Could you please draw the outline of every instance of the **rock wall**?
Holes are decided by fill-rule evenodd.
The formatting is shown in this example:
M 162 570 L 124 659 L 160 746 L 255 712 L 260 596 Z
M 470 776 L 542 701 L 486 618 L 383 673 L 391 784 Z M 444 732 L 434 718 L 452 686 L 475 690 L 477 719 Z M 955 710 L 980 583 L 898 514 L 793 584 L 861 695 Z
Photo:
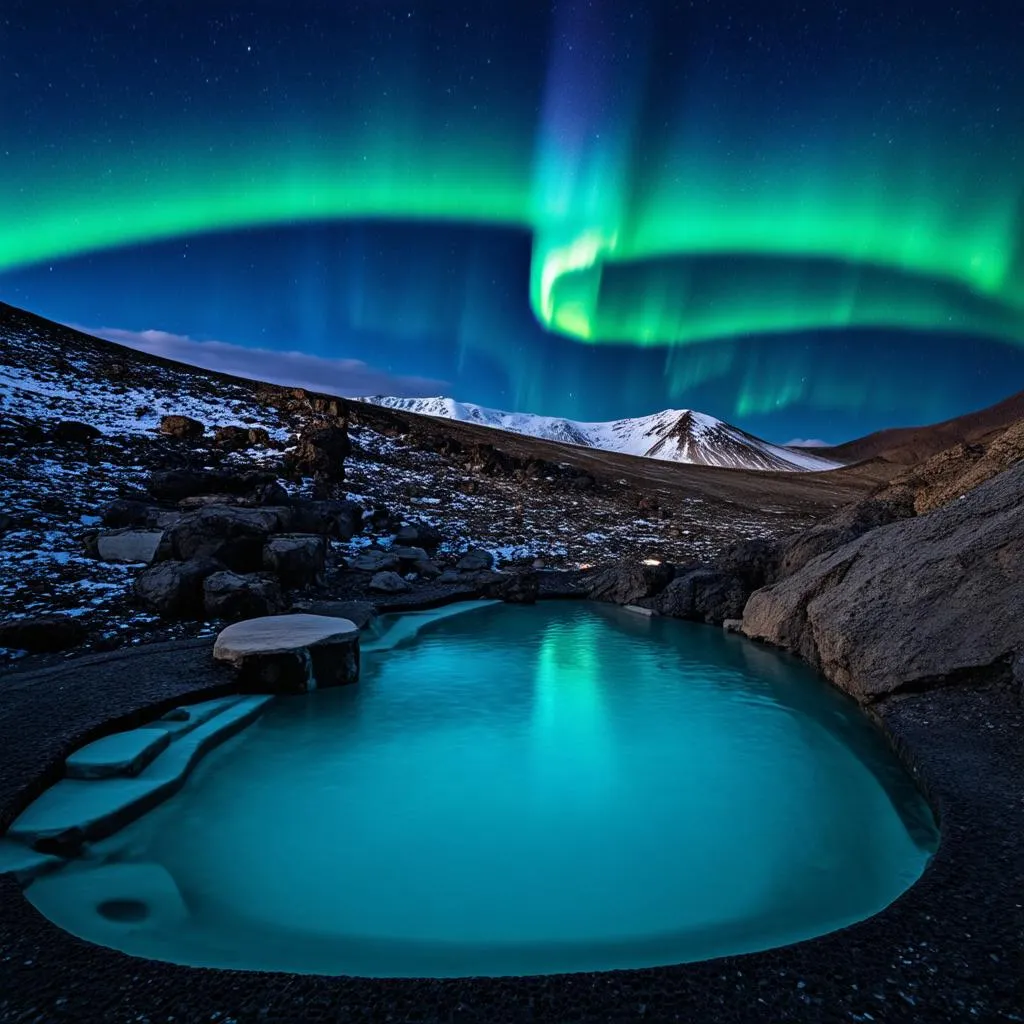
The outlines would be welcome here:
M 742 631 L 748 636 L 798 653 L 840 687 L 866 703 L 902 690 L 920 690 L 980 674 L 1024 680 L 1024 461 L 1019 463 L 937 511 L 878 527 L 844 545 L 811 559 L 801 569 L 752 594 L 744 610 Z

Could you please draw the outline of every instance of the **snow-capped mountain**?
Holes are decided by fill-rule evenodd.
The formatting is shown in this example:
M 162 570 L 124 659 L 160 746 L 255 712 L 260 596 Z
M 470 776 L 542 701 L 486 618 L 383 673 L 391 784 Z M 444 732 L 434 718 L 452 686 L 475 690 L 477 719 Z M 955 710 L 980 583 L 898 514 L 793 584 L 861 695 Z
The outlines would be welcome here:
M 802 472 L 835 469 L 839 464 L 803 452 L 772 444 L 709 415 L 691 410 L 667 410 L 647 416 L 604 422 L 584 422 L 527 413 L 514 413 L 461 402 L 446 397 L 412 398 L 372 396 L 360 400 L 389 408 L 467 422 L 556 441 L 663 460 L 731 468 Z

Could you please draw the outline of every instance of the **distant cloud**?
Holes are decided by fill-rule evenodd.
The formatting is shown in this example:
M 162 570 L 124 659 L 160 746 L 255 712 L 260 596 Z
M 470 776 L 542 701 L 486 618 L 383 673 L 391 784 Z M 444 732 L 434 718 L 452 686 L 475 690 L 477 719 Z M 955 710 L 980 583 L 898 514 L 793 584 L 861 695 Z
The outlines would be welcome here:
M 829 447 L 830 443 L 820 439 L 809 439 L 795 438 L 785 443 L 785 447 Z
M 139 331 L 67 324 L 73 329 L 157 356 L 175 360 L 202 368 L 229 374 L 348 397 L 383 395 L 409 397 L 426 397 L 447 393 L 451 386 L 448 381 L 418 376 L 394 375 L 356 359 L 329 358 L 298 352 L 251 348 L 217 340 L 201 341 L 182 335 L 156 330 Z

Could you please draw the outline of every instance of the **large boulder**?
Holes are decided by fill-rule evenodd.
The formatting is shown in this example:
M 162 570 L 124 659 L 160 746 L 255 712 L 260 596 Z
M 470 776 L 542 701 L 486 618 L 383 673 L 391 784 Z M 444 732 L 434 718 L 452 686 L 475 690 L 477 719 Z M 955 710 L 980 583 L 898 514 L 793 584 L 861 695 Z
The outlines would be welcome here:
M 668 586 L 647 603 L 660 614 L 683 619 L 719 624 L 728 619 L 735 619 L 741 616 L 750 592 L 739 577 L 712 567 L 704 567 L 690 570 L 672 580 Z
M 248 619 L 227 627 L 219 634 L 214 647 L 214 658 L 237 669 L 240 688 L 248 692 L 299 693 L 314 689 L 357 682 L 359 674 L 359 629 L 346 619 L 305 614 L 291 614 Z
M 134 593 L 138 601 L 149 611 L 169 619 L 201 619 L 204 614 L 204 581 L 210 576 L 225 569 L 222 564 L 209 557 L 199 557 L 184 561 L 169 561 L 160 563 L 141 572 L 134 582 Z
M 139 500 L 122 498 L 114 500 L 103 509 L 101 521 L 104 526 L 110 528 L 145 527 L 154 523 L 156 511 L 147 503 Z
M 396 531 L 394 542 L 399 545 L 414 545 L 419 546 L 431 552 L 436 550 L 443 541 L 443 536 L 437 528 L 430 524 L 416 522 L 404 524 Z
M 270 538 L 263 550 L 263 565 L 265 569 L 275 574 L 285 587 L 299 587 L 318 582 L 324 570 L 326 555 L 326 543 L 322 535 L 284 534 Z
M 22 650 L 32 653 L 48 653 L 61 651 L 80 645 L 86 637 L 86 629 L 76 617 L 58 614 L 0 621 L 0 648 Z
M 357 503 L 347 500 L 311 500 L 294 502 L 289 506 L 288 517 L 289 530 L 298 533 L 319 533 L 345 541 L 349 540 L 362 530 L 362 508 Z
M 351 450 L 346 421 L 342 420 L 337 422 L 309 424 L 299 433 L 295 447 L 288 454 L 286 463 L 293 475 L 308 476 L 321 483 L 344 482 L 344 462 Z
M 208 576 L 203 583 L 204 607 L 207 618 L 218 618 L 233 621 L 275 614 L 281 611 L 284 606 L 279 583 L 274 576 L 268 573 L 238 574 L 228 571 L 221 571 Z
M 373 572 L 375 573 L 394 570 L 399 567 L 399 559 L 393 552 L 376 549 L 366 549 L 347 561 L 348 568 L 360 571 Z
M 655 595 L 665 588 L 674 577 L 674 568 L 671 564 L 653 560 L 645 561 L 630 559 L 624 559 L 593 574 L 586 583 L 589 598 L 623 604 L 632 604 Z
M 842 688 L 866 703 L 900 690 L 920 689 L 962 678 L 1009 677 L 1024 656 L 1024 465 L 1023 461 L 960 499 L 931 513 L 878 527 L 833 551 L 813 559 L 791 575 L 751 596 L 743 613 L 743 632 L 749 637 L 769 642 L 800 654 Z
M 184 516 L 171 527 L 168 534 L 173 557 L 183 561 L 203 556 L 217 559 L 225 567 L 240 573 L 260 571 L 264 567 L 263 549 L 270 535 L 280 528 L 280 519 L 277 512 L 263 508 L 256 509 L 220 506 L 210 506 Z
M 474 548 L 465 553 L 456 563 L 455 568 L 460 571 L 476 572 L 482 570 L 490 570 L 494 565 L 494 556 L 488 551 L 481 548 Z
M 412 589 L 411 585 L 396 572 L 387 571 L 376 573 L 369 582 L 368 589 L 372 591 L 384 594 L 406 593 Z
M 885 497 L 868 498 L 844 507 L 821 522 L 795 537 L 786 544 L 779 562 L 777 577 L 783 577 L 793 573 L 819 555 L 836 549 L 876 528 L 914 516 L 913 496 L 908 492 L 901 492 Z
M 205 432 L 205 427 L 199 420 L 183 415 L 164 415 L 161 420 L 159 430 L 161 434 L 183 439 L 199 439 Z
M 49 430 L 49 439 L 59 443 L 72 443 L 89 444 L 99 439 L 102 435 L 101 431 L 92 425 L 76 421 L 60 421 Z

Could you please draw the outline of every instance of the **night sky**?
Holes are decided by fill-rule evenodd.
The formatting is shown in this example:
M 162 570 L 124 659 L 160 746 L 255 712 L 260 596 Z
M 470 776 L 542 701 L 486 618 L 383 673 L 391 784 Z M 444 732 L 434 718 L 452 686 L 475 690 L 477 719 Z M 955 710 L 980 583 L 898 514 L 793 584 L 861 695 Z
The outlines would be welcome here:
M 827 0 L 565 0 L 196 2 L 7 0 L 0 8 L 0 299 L 157 351 L 232 369 L 355 391 L 451 395 L 498 407 L 592 419 L 639 415 L 670 406 L 699 408 L 778 441 L 807 436 L 835 442 L 882 426 L 932 421 L 988 404 L 1024 386 L 1024 6 L 1014 0 L 831 2 Z

